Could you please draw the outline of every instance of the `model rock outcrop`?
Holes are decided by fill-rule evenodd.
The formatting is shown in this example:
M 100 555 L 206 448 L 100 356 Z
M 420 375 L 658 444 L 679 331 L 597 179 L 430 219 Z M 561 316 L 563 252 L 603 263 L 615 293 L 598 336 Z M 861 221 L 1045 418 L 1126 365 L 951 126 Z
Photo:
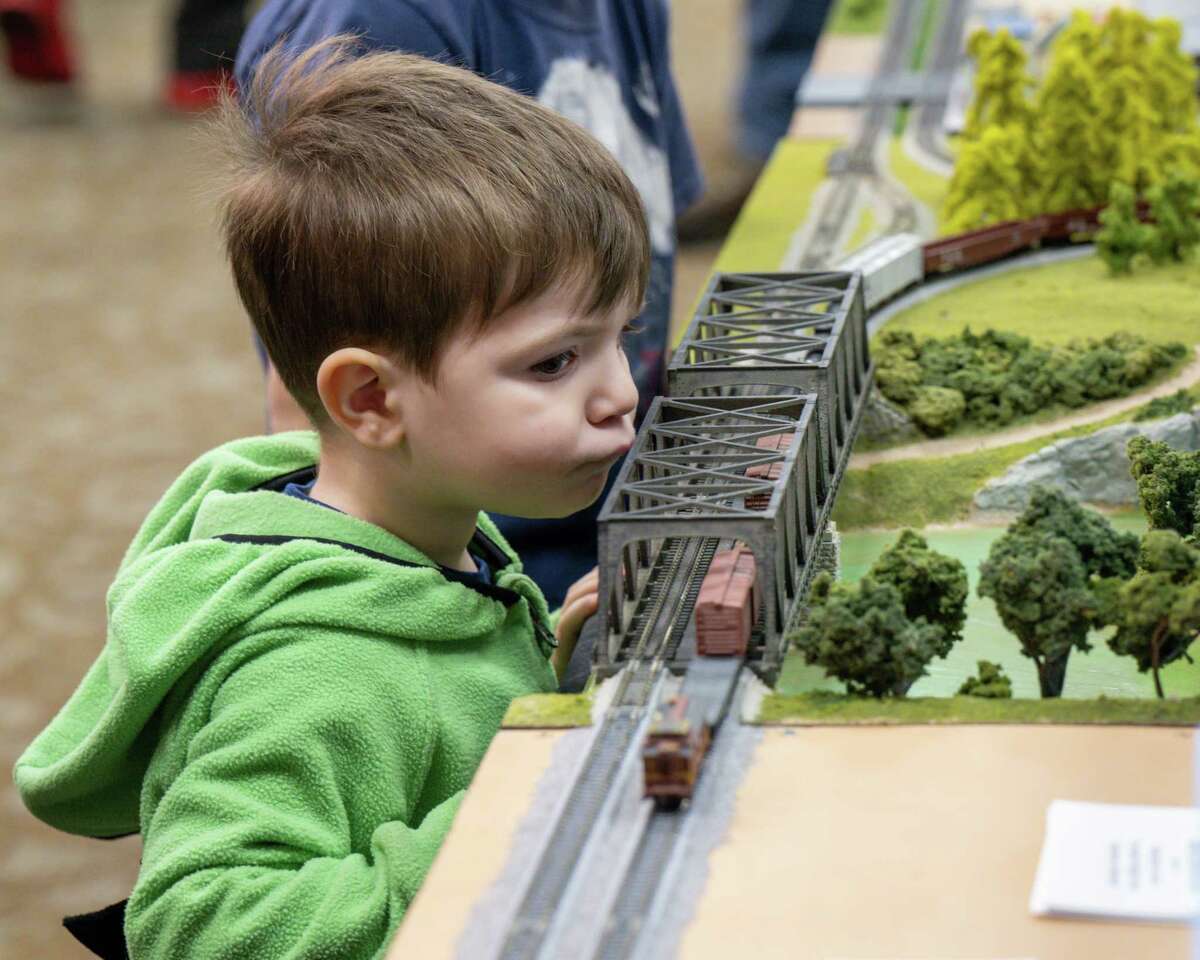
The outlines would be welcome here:
M 1076 501 L 1108 505 L 1135 505 L 1137 501 L 1136 485 L 1131 475 L 1126 446 L 1133 436 L 1140 435 L 1166 443 L 1175 450 L 1200 451 L 1200 412 L 1200 407 L 1159 421 L 1118 424 L 1086 436 L 1059 441 L 1019 461 L 1002 476 L 990 482 L 975 495 L 974 504 L 978 510 L 1016 512 L 1028 505 L 1032 487 L 1041 484 L 1059 490 Z

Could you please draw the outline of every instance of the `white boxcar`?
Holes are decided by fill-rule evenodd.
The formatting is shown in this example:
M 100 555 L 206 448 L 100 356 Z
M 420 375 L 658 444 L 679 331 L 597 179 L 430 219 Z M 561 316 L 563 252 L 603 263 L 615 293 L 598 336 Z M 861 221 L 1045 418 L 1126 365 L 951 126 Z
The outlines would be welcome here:
M 923 280 L 923 254 L 921 237 L 906 233 L 886 236 L 871 242 L 848 256 L 837 267 L 840 271 L 862 271 L 865 306 L 868 314 L 905 289 Z

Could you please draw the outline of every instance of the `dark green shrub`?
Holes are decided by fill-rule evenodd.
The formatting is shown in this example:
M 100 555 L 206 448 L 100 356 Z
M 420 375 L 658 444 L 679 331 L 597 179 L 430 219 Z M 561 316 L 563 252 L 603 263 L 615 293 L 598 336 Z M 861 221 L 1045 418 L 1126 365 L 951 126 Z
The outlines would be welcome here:
M 1036 347 L 1027 337 L 1004 331 L 987 330 L 978 335 L 968 328 L 956 336 L 918 340 L 909 331 L 883 331 L 876 346 L 877 383 L 884 396 L 905 409 L 927 435 L 942 435 L 963 423 L 987 429 L 1001 428 L 1017 419 L 1057 406 L 1073 407 L 1126 394 L 1189 354 L 1183 343 L 1154 344 L 1137 335 L 1123 331 L 1100 340 L 1076 340 L 1064 346 Z M 943 391 L 953 391 L 962 402 L 962 410 L 956 414 L 958 399 Z
M 1165 397 L 1157 397 L 1138 410 L 1134 417 L 1134 421 L 1142 421 L 1166 417 L 1181 413 L 1189 412 L 1193 407 L 1197 405 L 1197 401 L 1187 389 L 1181 389 Z
M 977 663 L 979 676 L 971 676 L 961 685 L 957 692 L 960 695 L 999 699 L 1012 697 L 1012 687 L 1010 679 L 1005 675 L 1000 665 L 980 659 Z
M 917 389 L 915 397 L 908 407 L 908 413 L 923 431 L 932 436 L 940 436 L 952 430 L 962 419 L 966 406 L 963 395 L 958 391 L 950 388 L 934 386 L 925 386 Z

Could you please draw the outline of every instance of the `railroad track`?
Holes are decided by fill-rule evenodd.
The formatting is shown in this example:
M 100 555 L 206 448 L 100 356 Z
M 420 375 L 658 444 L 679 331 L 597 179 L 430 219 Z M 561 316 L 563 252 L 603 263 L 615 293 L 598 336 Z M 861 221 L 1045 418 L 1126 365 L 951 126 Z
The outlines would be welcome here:
M 878 94 L 887 78 L 903 69 L 910 60 L 922 0 L 899 0 L 884 39 L 883 54 L 869 89 L 866 108 L 857 138 L 850 147 L 835 154 L 832 188 L 826 191 L 815 215 L 814 225 L 803 249 L 795 259 L 798 268 L 804 270 L 827 268 L 836 256 L 839 242 L 864 179 L 881 183 L 874 155 L 880 136 L 890 122 L 895 108 Z M 897 198 L 899 205 L 911 204 L 911 199 Z M 910 211 L 909 217 L 915 222 L 915 211 Z
M 618 686 L 547 846 L 543 853 L 498 956 L 504 960 L 526 960 L 541 954 L 560 901 L 578 865 L 584 849 L 610 797 L 611 789 L 632 750 L 641 742 L 637 736 L 667 664 L 676 656 L 704 577 L 718 542 L 716 538 L 667 540 L 661 548 L 626 636 L 631 653 L 628 664 L 617 677 Z
M 654 812 L 645 827 L 640 843 L 622 885 L 604 934 L 593 956 L 593 960 L 624 960 L 631 957 L 645 928 L 645 922 L 658 891 L 659 881 L 673 855 L 683 828 L 684 818 L 680 814 Z
M 952 167 L 955 159 L 940 131 L 948 99 L 950 75 L 961 57 L 963 32 L 972 7 L 972 0 L 946 0 L 946 7 L 934 41 L 929 73 L 945 81 L 938 100 L 921 102 L 914 115 L 915 138 L 919 148 L 945 165 Z

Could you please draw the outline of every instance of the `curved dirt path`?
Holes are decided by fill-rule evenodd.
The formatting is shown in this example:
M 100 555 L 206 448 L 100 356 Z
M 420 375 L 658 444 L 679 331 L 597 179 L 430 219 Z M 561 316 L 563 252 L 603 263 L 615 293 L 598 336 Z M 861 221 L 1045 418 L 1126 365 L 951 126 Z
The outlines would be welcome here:
M 1092 405 L 1083 411 L 1048 422 L 1032 424 L 983 435 L 959 436 L 923 441 L 891 448 L 852 455 L 849 464 L 850 469 L 862 469 L 881 463 L 912 459 L 936 458 L 997 448 L 1056 433 L 1073 427 L 1097 422 L 1142 405 L 1152 399 L 1165 396 L 1200 382 L 1200 346 L 1196 346 L 1194 360 L 1175 376 L 1152 387 L 1126 396 Z

